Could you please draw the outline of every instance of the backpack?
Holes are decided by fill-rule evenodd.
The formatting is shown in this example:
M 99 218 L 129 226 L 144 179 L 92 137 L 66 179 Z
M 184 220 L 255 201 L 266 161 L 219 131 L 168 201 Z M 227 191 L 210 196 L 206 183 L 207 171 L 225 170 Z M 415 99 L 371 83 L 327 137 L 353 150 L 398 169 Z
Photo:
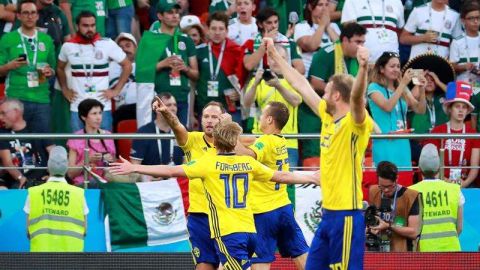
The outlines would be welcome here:
M 60 17 L 56 11 L 56 8 L 53 4 L 49 6 L 44 8 L 39 11 L 39 18 L 37 22 L 37 25 L 41 31 L 49 35 L 52 39 L 54 44 L 57 48 L 61 46 L 63 42 L 63 25 L 62 21 Z

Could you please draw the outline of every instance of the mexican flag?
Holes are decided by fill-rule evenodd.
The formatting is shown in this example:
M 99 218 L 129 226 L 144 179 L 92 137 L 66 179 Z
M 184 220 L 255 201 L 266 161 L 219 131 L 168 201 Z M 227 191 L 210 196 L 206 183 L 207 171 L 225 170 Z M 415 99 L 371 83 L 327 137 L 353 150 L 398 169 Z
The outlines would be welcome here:
M 135 73 L 137 89 L 137 108 L 136 112 L 137 118 L 137 126 L 140 127 L 151 122 L 152 120 L 152 116 L 151 103 L 155 94 L 155 84 L 156 66 L 168 43 L 172 39 L 171 35 L 164 34 L 150 31 L 145 31 L 139 43 L 135 60 L 136 64 L 136 69 Z
M 188 240 L 188 235 L 186 225 L 186 221 L 181 191 L 176 179 L 169 180 L 139 183 L 119 183 L 111 182 L 104 185 L 102 191 L 105 212 L 108 217 L 108 222 L 106 222 L 107 247 L 112 247 L 108 250 L 114 251 L 122 249 L 157 246 L 180 242 Z

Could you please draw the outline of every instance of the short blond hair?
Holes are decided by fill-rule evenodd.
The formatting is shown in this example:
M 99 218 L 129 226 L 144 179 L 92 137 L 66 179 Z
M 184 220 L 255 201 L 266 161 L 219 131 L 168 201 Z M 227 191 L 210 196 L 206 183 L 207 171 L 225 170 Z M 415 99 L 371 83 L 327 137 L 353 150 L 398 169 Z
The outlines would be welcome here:
M 228 122 L 222 121 L 217 124 L 214 128 L 213 132 L 214 144 L 217 149 L 221 151 L 230 152 L 234 150 L 239 136 L 243 131 L 243 130 L 237 123 L 233 122 Z

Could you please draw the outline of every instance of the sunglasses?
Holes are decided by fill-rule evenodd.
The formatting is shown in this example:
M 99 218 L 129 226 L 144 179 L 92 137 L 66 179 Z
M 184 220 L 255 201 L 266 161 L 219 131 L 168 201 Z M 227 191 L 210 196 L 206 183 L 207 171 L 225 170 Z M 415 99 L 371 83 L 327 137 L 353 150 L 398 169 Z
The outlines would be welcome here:
M 382 58 L 383 56 L 394 57 L 398 58 L 400 57 L 398 53 L 394 52 L 390 52 L 386 51 L 382 54 Z

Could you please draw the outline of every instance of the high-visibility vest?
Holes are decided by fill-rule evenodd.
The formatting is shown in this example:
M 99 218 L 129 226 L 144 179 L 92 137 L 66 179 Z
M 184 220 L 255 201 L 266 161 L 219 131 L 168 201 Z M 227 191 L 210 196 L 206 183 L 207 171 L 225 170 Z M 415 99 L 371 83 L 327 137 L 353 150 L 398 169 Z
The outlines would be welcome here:
M 47 183 L 34 187 L 28 189 L 30 204 L 29 225 L 28 229 L 30 240 L 30 250 L 34 252 L 82 252 L 84 247 L 85 225 L 84 203 L 85 199 L 83 189 L 70 185 L 65 182 L 49 181 Z
M 416 190 L 422 194 L 423 212 L 423 224 L 419 243 L 420 251 L 425 252 L 450 251 L 461 251 L 461 249 L 456 227 L 457 227 L 457 213 L 460 197 L 460 186 L 456 184 L 448 183 L 444 181 L 436 180 L 424 180 L 408 188 Z

